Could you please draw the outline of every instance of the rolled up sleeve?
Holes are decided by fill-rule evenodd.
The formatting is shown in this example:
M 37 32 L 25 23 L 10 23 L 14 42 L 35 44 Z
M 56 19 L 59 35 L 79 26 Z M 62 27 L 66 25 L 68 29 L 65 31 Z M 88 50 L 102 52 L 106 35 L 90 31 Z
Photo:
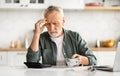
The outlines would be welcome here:
M 34 51 L 30 48 L 28 48 L 28 51 L 26 57 L 27 62 L 39 62 L 40 58 L 40 51 L 39 50 L 36 52 Z

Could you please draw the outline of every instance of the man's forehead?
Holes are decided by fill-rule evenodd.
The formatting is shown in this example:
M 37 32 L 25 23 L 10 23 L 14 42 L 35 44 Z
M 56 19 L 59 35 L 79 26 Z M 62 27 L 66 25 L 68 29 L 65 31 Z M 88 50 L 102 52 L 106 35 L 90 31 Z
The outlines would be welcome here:
M 54 11 L 49 13 L 48 13 L 46 17 L 48 18 L 49 17 L 63 17 L 63 16 L 60 12 L 56 11 Z
M 50 21 L 55 22 L 53 21 L 58 22 L 64 19 L 61 17 L 50 17 L 46 18 L 46 21 L 50 22 L 48 21 L 52 22 Z
M 59 20 L 46 20 L 48 24 L 50 22 L 56 22 L 54 23 L 59 22 L 61 22 L 60 18 Z

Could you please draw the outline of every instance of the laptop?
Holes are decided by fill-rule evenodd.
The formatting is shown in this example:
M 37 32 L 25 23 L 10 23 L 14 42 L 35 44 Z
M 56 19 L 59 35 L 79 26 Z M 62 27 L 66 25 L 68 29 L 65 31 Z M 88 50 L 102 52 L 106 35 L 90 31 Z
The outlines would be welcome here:
M 120 42 L 118 42 L 118 45 L 116 53 L 114 62 L 113 67 L 107 66 L 93 66 L 94 69 L 105 71 L 114 72 L 120 72 Z

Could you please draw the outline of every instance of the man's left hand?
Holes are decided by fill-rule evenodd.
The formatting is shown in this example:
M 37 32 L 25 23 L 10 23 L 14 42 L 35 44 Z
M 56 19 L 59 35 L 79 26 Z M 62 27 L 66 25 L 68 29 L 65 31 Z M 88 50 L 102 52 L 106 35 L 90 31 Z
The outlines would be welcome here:
M 75 54 L 71 57 L 74 58 L 79 58 L 78 65 L 88 65 L 89 63 L 89 61 L 87 57 L 86 56 L 78 55 L 80 54 Z

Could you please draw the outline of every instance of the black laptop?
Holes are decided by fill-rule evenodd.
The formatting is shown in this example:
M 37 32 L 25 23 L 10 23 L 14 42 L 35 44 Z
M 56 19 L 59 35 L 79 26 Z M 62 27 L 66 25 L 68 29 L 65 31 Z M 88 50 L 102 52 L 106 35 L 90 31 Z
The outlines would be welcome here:
M 94 69 L 99 70 L 106 71 L 113 72 L 113 67 L 109 66 L 93 66 Z

